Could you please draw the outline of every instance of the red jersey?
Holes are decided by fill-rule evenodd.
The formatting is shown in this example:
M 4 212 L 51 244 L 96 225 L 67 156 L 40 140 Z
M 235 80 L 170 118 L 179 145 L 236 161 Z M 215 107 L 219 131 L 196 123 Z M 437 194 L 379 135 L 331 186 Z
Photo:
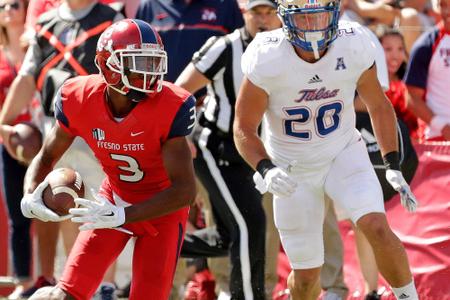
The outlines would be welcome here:
M 106 84 L 100 75 L 89 75 L 76 77 L 66 81 L 58 93 L 55 105 L 55 116 L 61 126 L 72 134 L 83 138 L 93 151 L 107 176 L 106 184 L 111 186 L 112 191 L 125 201 L 132 204 L 146 200 L 152 195 L 169 187 L 170 181 L 164 167 L 162 155 L 162 147 L 165 141 L 171 138 L 190 135 L 195 123 L 195 98 L 186 91 L 168 82 L 164 82 L 162 91 L 155 94 L 149 94 L 148 98 L 136 104 L 134 108 L 125 118 L 118 120 L 113 117 L 106 101 Z

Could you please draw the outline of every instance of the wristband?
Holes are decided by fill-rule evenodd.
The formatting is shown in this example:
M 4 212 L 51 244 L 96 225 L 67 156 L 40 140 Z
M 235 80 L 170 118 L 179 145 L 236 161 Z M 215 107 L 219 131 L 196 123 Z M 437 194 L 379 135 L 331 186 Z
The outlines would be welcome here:
M 386 168 L 387 169 L 396 170 L 400 171 L 400 165 L 399 152 L 397 151 L 392 151 L 383 156 L 383 161 Z
M 270 159 L 261 159 L 263 160 L 259 161 L 256 167 L 257 172 L 261 174 L 264 179 L 266 173 L 270 170 L 276 167 L 272 162 Z

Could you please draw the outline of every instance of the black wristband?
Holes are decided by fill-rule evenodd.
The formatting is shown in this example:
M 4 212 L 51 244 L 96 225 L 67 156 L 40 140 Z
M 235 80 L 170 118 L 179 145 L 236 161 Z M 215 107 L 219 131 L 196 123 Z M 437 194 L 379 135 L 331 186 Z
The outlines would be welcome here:
M 385 164 L 386 169 L 396 170 L 400 170 L 400 165 L 399 152 L 397 151 L 393 151 L 388 153 L 383 157 L 384 166 Z
M 257 172 L 261 174 L 264 179 L 266 173 L 271 169 L 272 169 L 276 167 L 272 162 L 270 159 L 261 159 L 263 160 L 259 161 L 256 167 Z

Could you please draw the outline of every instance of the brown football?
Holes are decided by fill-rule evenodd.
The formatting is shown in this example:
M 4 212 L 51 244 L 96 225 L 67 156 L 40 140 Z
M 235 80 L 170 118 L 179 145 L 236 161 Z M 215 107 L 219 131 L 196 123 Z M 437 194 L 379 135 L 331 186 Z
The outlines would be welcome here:
M 85 194 L 83 182 L 79 173 L 69 168 L 58 168 L 49 173 L 48 180 L 49 185 L 44 190 L 42 196 L 45 205 L 56 213 L 61 216 L 67 215 L 70 208 L 76 207 L 74 199 L 78 197 L 82 198 Z
M 17 159 L 25 164 L 29 164 L 39 151 L 42 145 L 42 135 L 40 131 L 34 124 L 30 123 L 17 123 L 13 128 L 13 132 L 9 138 L 9 143 L 14 154 Z

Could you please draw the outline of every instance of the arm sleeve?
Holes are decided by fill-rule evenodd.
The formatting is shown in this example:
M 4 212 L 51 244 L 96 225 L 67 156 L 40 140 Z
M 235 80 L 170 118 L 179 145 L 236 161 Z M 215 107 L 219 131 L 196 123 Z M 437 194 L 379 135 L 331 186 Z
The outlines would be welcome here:
M 64 93 L 63 90 L 64 84 L 63 86 L 59 88 L 58 92 L 56 93 L 54 101 L 55 105 L 54 110 L 54 116 L 56 120 L 63 129 L 67 132 L 73 135 L 76 135 L 75 131 L 71 127 L 71 123 L 69 122 L 69 118 L 66 112 L 68 111 L 65 106 L 67 103 L 67 97 Z
M 418 87 L 426 90 L 427 81 L 428 77 L 428 70 L 432 55 L 432 51 L 435 38 L 435 34 L 425 33 L 414 43 L 408 63 L 404 78 L 405 84 Z
M 372 31 L 368 30 L 368 33 L 375 46 L 375 61 L 377 69 L 377 77 L 381 86 L 385 92 L 389 89 L 389 77 L 387 68 L 387 64 L 384 50 L 381 44 L 376 36 Z
M 225 67 L 228 58 L 227 53 L 227 46 L 224 37 L 211 37 L 202 47 L 202 48 L 193 55 L 192 61 L 196 69 L 206 77 L 212 81 L 216 75 L 221 69 Z
M 374 63 L 378 63 L 377 60 L 377 48 L 375 42 L 372 40 L 371 35 L 368 29 L 364 27 L 360 27 L 361 33 L 361 42 L 363 51 L 362 52 L 362 59 L 361 61 L 363 65 L 362 68 L 363 68 L 363 72 L 368 69 L 372 67 Z
M 189 135 L 192 131 L 196 122 L 195 99 L 192 95 L 187 98 L 179 108 L 177 113 L 173 121 L 168 137 L 168 139 L 176 137 L 185 136 Z
M 258 51 L 261 42 L 258 38 L 259 34 L 258 33 L 254 40 L 249 44 L 244 53 L 241 60 L 241 68 L 244 75 L 255 85 L 264 90 L 268 94 L 270 94 L 265 85 L 263 81 L 263 78 L 258 70 Z

